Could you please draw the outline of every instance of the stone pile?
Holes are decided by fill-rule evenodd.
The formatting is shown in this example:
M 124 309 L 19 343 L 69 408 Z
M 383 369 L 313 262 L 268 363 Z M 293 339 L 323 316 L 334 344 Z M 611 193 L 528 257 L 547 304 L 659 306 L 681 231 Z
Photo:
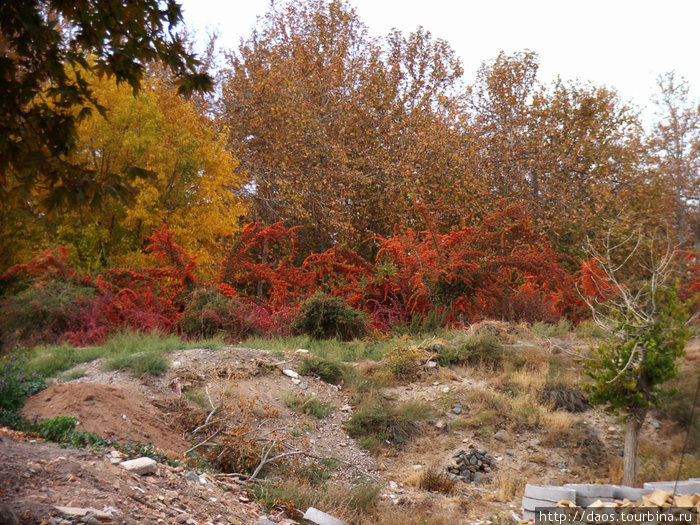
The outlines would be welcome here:
M 495 462 L 495 458 L 485 450 L 478 450 L 471 446 L 468 451 L 462 450 L 457 451 L 453 456 L 452 461 L 447 470 L 449 478 L 455 481 L 474 482 L 474 483 L 489 482 L 493 481 L 492 477 L 487 474 L 491 472 Z

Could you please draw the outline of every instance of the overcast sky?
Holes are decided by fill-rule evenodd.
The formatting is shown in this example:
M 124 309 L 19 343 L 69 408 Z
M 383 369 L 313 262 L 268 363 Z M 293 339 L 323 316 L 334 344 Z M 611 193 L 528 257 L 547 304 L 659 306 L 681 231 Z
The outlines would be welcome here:
M 448 40 L 463 61 L 466 81 L 470 83 L 482 61 L 494 58 L 502 50 L 509 53 L 529 49 L 540 55 L 540 80 L 547 81 L 560 76 L 564 79 L 577 79 L 616 88 L 623 99 L 646 108 L 645 121 L 653 116 L 649 99 L 656 89 L 656 77 L 672 69 L 690 81 L 693 98 L 700 99 L 700 0 L 576 0 L 461 0 L 350 0 L 373 36 L 383 36 L 393 27 L 409 32 L 422 25 L 436 36 Z M 234 48 L 242 38 L 247 38 L 256 21 L 256 17 L 265 13 L 271 0 L 222 1 L 218 0 L 182 0 L 186 25 L 204 35 L 208 29 L 218 29 L 223 47 Z

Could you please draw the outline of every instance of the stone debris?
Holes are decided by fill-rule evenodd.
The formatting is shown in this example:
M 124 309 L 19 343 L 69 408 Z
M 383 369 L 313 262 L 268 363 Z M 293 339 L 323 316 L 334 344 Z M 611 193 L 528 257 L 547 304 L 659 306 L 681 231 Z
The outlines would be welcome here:
M 73 507 L 65 506 L 55 506 L 54 508 L 64 516 L 74 519 L 79 519 L 85 524 L 91 517 L 99 521 L 110 521 L 114 518 L 111 514 L 92 508 Z
M 492 482 L 492 478 L 483 474 L 491 472 L 494 466 L 495 458 L 485 450 L 478 450 L 471 446 L 468 451 L 460 450 L 453 455 L 452 462 L 447 469 L 448 475 L 451 480 L 458 481 L 480 483 L 484 481 Z
M 299 377 L 298 373 L 293 370 L 289 369 L 283 369 L 282 372 L 285 375 L 289 377 L 294 379 L 298 379 Z
M 121 462 L 120 465 L 125 469 L 140 475 L 156 474 L 157 466 L 156 461 L 148 457 L 143 457 Z
M 303 519 L 314 525 L 346 525 L 346 523 L 332 516 L 313 507 L 309 507 L 303 516 Z

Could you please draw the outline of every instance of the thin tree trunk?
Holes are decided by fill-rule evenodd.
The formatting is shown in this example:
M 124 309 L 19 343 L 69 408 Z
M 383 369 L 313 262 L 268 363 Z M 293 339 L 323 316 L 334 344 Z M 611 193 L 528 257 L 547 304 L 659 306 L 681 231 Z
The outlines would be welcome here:
M 628 486 L 634 487 L 636 485 L 637 471 L 637 459 L 640 433 L 642 425 L 646 416 L 647 410 L 640 408 L 631 413 L 627 419 L 625 436 L 623 472 L 622 484 Z
M 268 240 L 269 239 L 265 238 L 262 248 L 261 257 L 261 263 L 266 265 L 268 254 Z M 256 298 L 261 300 L 263 293 L 263 286 L 264 284 L 262 280 L 259 280 L 257 284 L 256 291 Z

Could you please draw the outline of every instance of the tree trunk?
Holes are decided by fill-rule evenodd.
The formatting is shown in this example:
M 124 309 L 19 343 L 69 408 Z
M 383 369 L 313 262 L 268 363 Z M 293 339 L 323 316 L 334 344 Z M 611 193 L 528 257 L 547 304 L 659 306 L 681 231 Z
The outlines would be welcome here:
M 261 263 L 266 265 L 268 254 L 268 240 L 269 239 L 265 238 L 262 248 L 261 255 Z M 263 286 L 264 284 L 262 280 L 257 281 L 256 294 L 256 299 L 262 299 L 263 293 Z
M 624 459 L 622 484 L 633 488 L 636 484 L 637 472 L 637 460 L 639 441 L 639 437 L 642 425 L 646 416 L 647 409 L 643 408 L 638 408 L 630 414 L 627 420 L 626 427 L 624 449 Z

